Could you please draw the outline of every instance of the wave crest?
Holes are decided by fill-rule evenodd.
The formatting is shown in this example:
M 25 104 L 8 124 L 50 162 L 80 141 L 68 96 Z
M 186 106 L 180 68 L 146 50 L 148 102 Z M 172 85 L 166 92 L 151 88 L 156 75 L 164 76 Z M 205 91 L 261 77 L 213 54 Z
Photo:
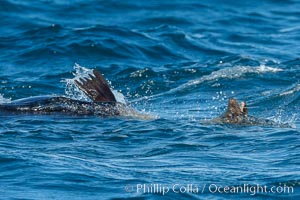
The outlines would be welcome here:
M 0 104 L 6 103 L 10 103 L 11 101 L 10 97 L 9 99 L 8 99 L 2 96 L 4 95 L 0 94 Z

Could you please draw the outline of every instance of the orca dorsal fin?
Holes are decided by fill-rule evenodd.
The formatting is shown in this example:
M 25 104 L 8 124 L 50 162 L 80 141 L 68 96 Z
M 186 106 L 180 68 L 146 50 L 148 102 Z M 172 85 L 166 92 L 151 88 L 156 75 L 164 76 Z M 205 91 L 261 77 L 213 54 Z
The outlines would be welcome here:
M 95 102 L 116 102 L 116 99 L 109 86 L 105 79 L 101 74 L 100 72 L 95 69 L 93 71 L 93 75 L 89 73 L 89 77 L 83 78 L 79 78 L 79 80 L 75 80 L 75 83 L 78 87 L 80 89 L 90 98 Z

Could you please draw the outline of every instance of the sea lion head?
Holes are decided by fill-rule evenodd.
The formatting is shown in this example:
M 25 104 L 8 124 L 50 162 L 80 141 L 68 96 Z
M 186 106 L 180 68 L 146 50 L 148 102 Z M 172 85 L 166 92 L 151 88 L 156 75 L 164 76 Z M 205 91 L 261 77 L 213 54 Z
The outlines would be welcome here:
M 248 110 L 245 102 L 242 102 L 240 106 L 238 102 L 236 99 L 232 98 L 230 98 L 228 102 L 228 105 L 227 110 L 225 114 L 226 121 L 230 123 L 238 123 L 242 121 L 243 117 L 247 116 L 248 112 Z

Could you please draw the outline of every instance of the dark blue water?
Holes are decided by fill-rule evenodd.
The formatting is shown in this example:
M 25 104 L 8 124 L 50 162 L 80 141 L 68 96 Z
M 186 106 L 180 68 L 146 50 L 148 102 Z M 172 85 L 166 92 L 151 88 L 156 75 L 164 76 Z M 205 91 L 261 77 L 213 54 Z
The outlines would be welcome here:
M 36 1 L 2 0 L 0 4 L 0 98 L 2 103 L 21 98 L 40 95 L 73 95 L 65 80 L 73 77 L 75 63 L 86 68 L 96 68 L 102 72 L 114 88 L 123 94 L 131 106 L 153 117 L 149 120 L 132 117 L 77 117 L 58 115 L 0 115 L 0 189 L 1 199 L 250 199 L 300 199 L 300 132 L 299 128 L 300 94 L 300 2 L 295 0 L 235 1 L 189 1 L 109 1 L 75 0 Z M 291 124 L 295 128 L 283 128 L 256 126 L 226 126 L 199 123 L 217 116 L 223 112 L 230 97 L 246 101 L 251 115 Z M 293 187 L 293 192 L 221 193 L 226 187 L 234 187 L 242 184 L 283 187 Z M 154 184 L 171 189 L 164 195 L 160 192 L 139 190 L 142 183 L 151 188 Z M 200 191 L 170 191 L 175 183 L 184 188 L 191 184 Z M 213 192 L 213 184 L 220 186 L 221 192 Z

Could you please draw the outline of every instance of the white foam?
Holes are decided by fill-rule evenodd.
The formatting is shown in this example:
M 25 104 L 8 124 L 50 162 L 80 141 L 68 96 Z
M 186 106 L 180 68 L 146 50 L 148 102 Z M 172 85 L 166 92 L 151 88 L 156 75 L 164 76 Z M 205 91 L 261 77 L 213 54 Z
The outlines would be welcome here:
M 113 93 L 117 101 L 117 102 L 121 103 L 126 104 L 126 101 L 124 95 L 122 93 L 115 90 L 112 90 Z
M 289 114 L 288 116 L 284 115 L 285 110 L 281 108 L 276 111 L 276 115 L 269 118 L 267 119 L 269 119 L 280 125 L 281 124 L 287 124 L 292 128 L 296 128 L 296 127 L 295 123 L 298 117 L 297 118 L 297 114 L 293 113 L 295 114 Z
M 297 84 L 289 90 L 286 91 L 280 94 L 280 96 L 284 96 L 292 94 L 296 92 L 300 91 L 300 84 Z
M 78 100 L 87 101 L 91 101 L 90 98 L 89 98 L 76 86 L 75 81 L 74 83 L 75 78 L 71 79 L 65 79 L 61 82 L 64 82 L 66 84 L 65 89 L 65 95 L 69 98 Z
M 278 30 L 280 31 L 278 32 L 286 33 L 287 32 L 298 31 L 300 28 L 300 26 L 293 26 L 295 27 L 290 27 Z
M 10 103 L 11 101 L 11 99 L 4 98 L 2 94 L 0 94 L 0 104 L 6 103 Z
M 280 71 L 284 71 L 282 69 L 278 68 L 269 67 L 264 65 L 261 65 L 257 67 L 243 66 L 238 66 L 230 68 L 226 68 L 218 70 L 213 72 L 209 75 L 204 76 L 198 79 L 192 80 L 178 87 L 184 88 L 188 86 L 195 85 L 208 81 L 217 80 L 221 78 L 230 79 L 234 79 L 239 78 L 248 73 L 255 73 L 257 74 L 270 72 L 275 73 Z
M 80 64 L 75 63 L 74 68 L 75 72 L 72 74 L 76 77 L 74 78 L 81 78 L 85 76 L 87 76 L 91 73 L 92 73 L 93 70 L 91 69 L 89 69 L 79 65 Z
M 76 85 L 74 81 L 80 78 L 82 78 L 88 76 L 88 74 L 92 72 L 92 70 L 81 66 L 79 64 L 75 63 L 74 68 L 75 72 L 73 73 L 74 77 L 75 78 L 69 79 L 65 79 L 61 81 L 66 84 L 65 89 L 65 95 L 70 98 L 73 99 L 85 101 L 91 101 L 90 98 L 85 95 Z
M 85 27 L 81 27 L 73 28 L 74 31 L 82 31 L 91 29 L 97 27 L 95 26 L 89 26 Z M 76 63 L 75 65 L 77 65 Z

